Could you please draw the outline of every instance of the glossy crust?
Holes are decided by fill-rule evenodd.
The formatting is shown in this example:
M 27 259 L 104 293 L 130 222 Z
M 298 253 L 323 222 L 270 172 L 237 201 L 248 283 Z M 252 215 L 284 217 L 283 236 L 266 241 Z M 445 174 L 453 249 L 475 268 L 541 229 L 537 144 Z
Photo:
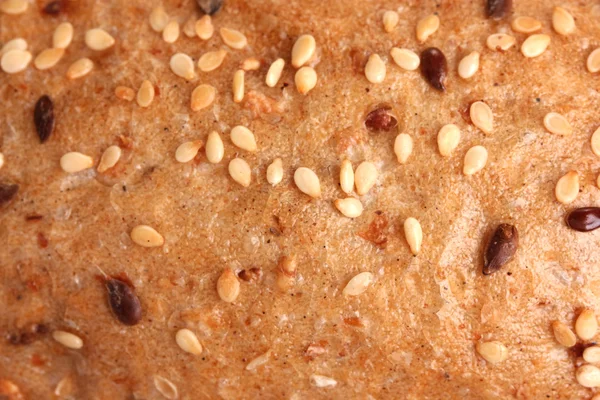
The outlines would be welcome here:
M 600 22 L 590 2 L 563 2 L 576 19 L 577 30 L 566 38 L 551 29 L 552 1 L 517 1 L 512 14 L 499 21 L 486 19 L 484 1 L 405 2 L 332 0 L 275 1 L 229 0 L 213 18 L 216 33 L 207 42 L 183 35 L 173 44 L 166 44 L 147 22 L 156 1 L 80 1 L 69 1 L 57 17 L 42 14 L 43 2 L 33 2 L 23 16 L 0 15 L 0 41 L 24 37 L 35 55 L 50 45 L 51 33 L 61 20 L 73 23 L 76 36 L 61 62 L 54 69 L 0 75 L 0 148 L 6 159 L 0 180 L 20 184 L 19 193 L 0 212 L 0 333 L 0 377 L 16 383 L 28 399 L 50 399 L 61 379 L 71 380 L 62 389 L 77 399 L 162 399 L 153 382 L 156 374 L 174 383 L 181 399 L 498 399 L 589 399 L 595 391 L 576 384 L 575 353 L 558 345 L 550 325 L 556 319 L 571 325 L 582 306 L 600 312 L 600 231 L 581 233 L 567 229 L 563 218 L 568 209 L 600 204 L 600 192 L 594 184 L 600 165 L 588 142 L 598 123 L 600 77 L 585 70 L 586 56 L 600 44 Z M 359 218 L 347 219 L 334 209 L 333 200 L 345 197 L 338 184 L 339 166 L 343 158 L 374 161 L 380 172 L 376 186 L 361 199 L 366 211 Z M 553 41 L 541 57 L 525 59 L 516 46 L 505 52 L 492 52 L 484 45 L 488 34 L 510 31 L 511 16 L 537 17 Z M 231 50 L 221 67 L 188 83 L 168 69 L 170 55 L 181 51 L 196 59 L 206 51 L 225 48 L 217 32 L 220 27 L 239 29 L 250 43 L 244 50 Z M 419 52 L 432 45 L 443 51 L 449 63 L 445 94 L 432 89 L 418 71 L 404 71 L 394 65 L 388 52 L 395 46 Z M 128 276 L 142 305 L 142 320 L 135 326 L 124 326 L 113 316 L 97 266 L 107 274 Z M 512 223 L 519 229 L 520 245 L 516 258 L 490 277 L 481 275 L 484 242 L 499 223 Z M 297 93 L 289 55 L 296 37 L 310 32 L 317 41 L 317 86 L 305 96 Z M 118 165 L 101 175 L 93 169 L 70 175 L 59 169 L 61 155 L 75 150 L 99 159 L 104 149 L 116 143 L 124 149 Z M 215 129 L 225 141 L 225 157 L 219 164 L 208 164 L 203 151 L 191 164 L 176 163 L 173 153 L 182 142 L 206 138 Z M 35 103 L 43 93 L 53 98 L 56 123 L 50 139 L 40 145 L 32 118 Z M 389 103 L 399 124 L 391 132 L 372 133 L 364 127 L 364 116 L 378 104 Z M 580 173 L 581 193 L 569 207 L 556 202 L 553 193 L 557 179 L 572 168 Z M 156 85 L 156 97 L 149 108 L 115 98 L 114 90 L 119 84 L 138 89 L 144 78 Z M 217 297 L 216 282 L 225 267 L 245 271 L 237 299 L 229 304 Z M 468 122 L 468 104 L 483 99 L 494 111 L 494 131 L 486 136 Z M 300 166 L 312 168 L 321 180 L 322 198 L 310 199 L 293 185 L 293 172 Z M 253 56 L 263 61 L 259 70 L 246 72 L 244 102 L 235 104 L 231 95 L 232 76 L 244 59 Z M 461 142 L 451 157 L 440 157 L 435 143 L 438 130 L 451 122 L 461 129 Z M 463 154 L 474 145 L 484 145 L 490 154 L 486 168 L 469 178 L 462 175 Z M 362 55 L 377 52 L 388 64 L 384 83 L 370 84 L 361 71 Z M 133 244 L 127 233 L 139 224 L 151 225 L 166 238 L 163 247 L 146 248 Z M 105 52 L 93 52 L 83 45 L 84 30 L 100 26 L 114 36 L 117 44 Z M 508 359 L 491 366 L 474 352 L 479 339 L 499 341 L 508 348 Z M 192 113 L 189 106 L 191 92 L 200 82 L 214 85 L 219 93 L 212 106 Z M 229 139 L 230 128 L 242 124 L 256 134 L 258 151 L 250 154 L 235 148 Z M 413 258 L 401 228 L 406 217 L 418 218 L 424 234 L 420 253 Z M 226 165 L 237 155 L 247 161 L 254 172 L 248 189 L 230 179 Z M 575 130 L 572 136 L 552 135 L 543 128 L 543 116 L 552 111 L 565 115 Z M 278 258 L 295 253 L 298 264 L 287 293 L 278 289 Z M 436 11 L 440 15 L 440 29 L 421 45 L 413 33 L 417 20 Z M 175 343 L 175 333 L 183 327 L 195 332 L 204 349 L 200 357 L 184 352 Z M 415 147 L 407 164 L 399 165 L 393 152 L 394 138 L 400 131 L 411 134 Z M 481 53 L 480 71 L 468 81 L 457 77 L 458 60 L 475 50 Z M 359 296 L 343 296 L 342 291 L 352 277 L 363 271 L 374 273 L 374 282 Z M 198 5 L 191 0 L 161 2 L 168 13 L 183 24 Z M 96 64 L 91 74 L 71 82 L 64 77 L 69 64 L 84 56 Z M 82 350 L 69 350 L 51 339 L 54 328 L 78 334 L 84 341 Z M 263 84 L 269 64 L 281 56 L 287 62 L 280 82 L 274 89 Z M 273 188 L 266 180 L 266 167 L 278 156 L 283 160 L 284 180 Z M 382 12 L 400 5 L 400 23 L 392 33 L 384 33 Z M 335 379 L 336 387 L 315 388 L 313 373 Z M 268 362 L 249 372 L 247 363 L 270 350 Z M 513 33 L 520 45 L 527 35 Z

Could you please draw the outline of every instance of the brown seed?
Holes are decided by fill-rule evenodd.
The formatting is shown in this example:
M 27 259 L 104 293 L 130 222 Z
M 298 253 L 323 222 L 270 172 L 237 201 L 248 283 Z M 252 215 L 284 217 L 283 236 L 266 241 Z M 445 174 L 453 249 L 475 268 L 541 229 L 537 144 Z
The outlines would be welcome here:
M 486 15 L 488 18 L 499 19 L 503 17 L 511 11 L 512 5 L 512 0 L 487 0 L 486 7 Z
M 135 325 L 141 320 L 142 314 L 141 304 L 132 287 L 120 279 L 111 279 L 106 280 L 105 285 L 107 290 L 109 303 L 111 309 L 118 320 L 122 323 L 129 326 Z
M 224 0 L 196 0 L 197 3 L 200 8 L 205 14 L 212 15 L 218 12 L 221 8 L 223 4 Z
M 575 345 L 577 341 L 577 339 L 575 335 L 569 327 L 563 323 L 559 321 L 554 321 L 552 324 L 553 333 L 558 343 L 566 347 L 571 347 Z
M 0 183 L 0 206 L 2 206 L 6 204 L 15 197 L 19 189 L 19 185 L 15 184 L 12 184 Z
M 224 301 L 230 303 L 234 302 L 237 298 L 239 294 L 240 290 L 240 284 L 235 274 L 231 268 L 226 268 L 222 273 L 217 282 L 217 291 L 220 298 Z
M 518 248 L 519 242 L 518 230 L 515 226 L 508 224 L 500 224 L 496 229 L 490 241 L 487 246 L 484 256 L 483 275 L 489 275 L 496 272 L 513 258 Z
M 243 270 L 238 273 L 238 277 L 244 281 L 247 282 L 254 282 L 259 281 L 262 277 L 262 268 L 253 267 L 252 268 L 246 269 Z
M 40 143 L 45 143 L 53 132 L 55 120 L 53 108 L 53 103 L 51 99 L 48 95 L 42 95 L 36 103 L 34 110 L 34 122 Z
M 440 50 L 432 47 L 425 50 L 421 53 L 421 71 L 427 82 L 434 88 L 440 91 L 445 91 L 445 82 L 447 74 L 447 63 L 446 58 Z
M 381 131 L 389 131 L 393 129 L 397 126 L 397 120 L 391 113 L 391 107 L 387 106 L 380 106 L 372 111 L 368 113 L 365 119 L 365 125 L 368 130 L 376 132 Z
M 45 14 L 54 16 L 59 15 L 63 8 L 63 1 L 61 0 L 56 0 L 48 3 L 44 6 L 43 11 Z
M 115 89 L 115 96 L 120 99 L 128 101 L 132 101 L 135 97 L 135 92 L 132 88 L 124 86 L 117 86 Z
M 570 211 L 565 218 L 567 226 L 577 231 L 584 232 L 588 232 L 600 228 L 600 207 L 585 207 L 579 208 Z
M 594 311 L 589 309 L 584 309 L 578 317 L 575 324 L 575 331 L 580 338 L 585 341 L 593 339 L 596 334 L 598 327 L 598 323 Z

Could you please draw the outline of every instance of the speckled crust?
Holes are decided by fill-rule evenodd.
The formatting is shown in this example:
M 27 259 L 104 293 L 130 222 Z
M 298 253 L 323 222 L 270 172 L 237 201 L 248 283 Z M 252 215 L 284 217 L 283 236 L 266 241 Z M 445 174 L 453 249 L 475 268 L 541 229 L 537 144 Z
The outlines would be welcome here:
M 498 22 L 485 19 L 483 1 L 409 1 L 400 6 L 400 25 L 389 35 L 380 22 L 384 10 L 398 7 L 398 1 L 302 0 L 229 0 L 213 20 L 216 28 L 233 27 L 245 33 L 249 44 L 244 50 L 227 50 L 217 33 L 207 42 L 183 36 L 170 45 L 148 26 L 148 15 L 158 1 L 69 0 L 67 10 L 57 17 L 43 16 L 39 0 L 22 16 L 0 15 L 0 42 L 24 36 L 35 55 L 51 44 L 51 33 L 61 20 L 72 22 L 76 35 L 63 60 L 48 72 L 30 68 L 16 75 L 0 74 L 0 150 L 6 157 L 0 180 L 20 184 L 18 196 L 0 210 L 0 376 L 16 383 L 28 399 L 51 399 L 60 380 L 69 377 L 71 388 L 62 387 L 76 399 L 162 399 L 152 383 L 155 374 L 174 382 L 182 399 L 497 399 L 589 399 L 595 391 L 575 382 L 575 354 L 555 343 L 550 323 L 557 319 L 571 324 L 582 306 L 600 312 L 600 230 L 584 234 L 567 229 L 562 217 L 569 208 L 554 199 L 554 184 L 570 169 L 578 170 L 582 189 L 572 207 L 600 205 L 600 190 L 593 184 L 600 170 L 600 159 L 593 155 L 588 141 L 599 124 L 600 76 L 585 71 L 586 56 L 600 44 L 600 21 L 589 1 L 562 2 L 576 19 L 577 31 L 566 38 L 551 30 L 552 1 L 515 1 L 512 15 Z M 375 161 L 380 173 L 376 186 L 361 199 L 366 211 L 353 221 L 340 215 L 331 202 L 345 196 L 337 184 L 341 159 Z M 485 40 L 490 33 L 510 31 L 510 19 L 518 14 L 539 18 L 553 42 L 541 57 L 526 60 L 516 46 L 504 53 L 487 50 Z M 447 55 L 449 71 L 446 94 L 431 89 L 418 72 L 401 71 L 388 56 L 393 45 L 419 51 L 435 45 Z M 132 280 L 144 310 L 137 326 L 122 326 L 111 313 L 98 268 L 110 275 L 125 274 Z M 514 260 L 495 275 L 481 275 L 484 240 L 500 221 L 517 225 L 521 244 Z M 290 54 L 295 38 L 304 33 L 313 33 L 318 45 L 317 87 L 304 97 L 295 90 Z M 363 126 L 364 115 L 377 103 L 390 103 L 399 120 L 397 131 L 411 134 L 415 149 L 406 165 L 399 165 L 393 152 L 395 132 L 371 134 Z M 222 67 L 189 83 L 173 74 L 167 65 L 171 54 L 182 51 L 196 59 L 205 51 L 224 48 L 229 52 Z M 72 150 L 99 157 L 113 143 L 125 148 L 118 166 L 100 175 L 93 169 L 70 175 L 60 170 L 59 157 Z M 225 160 L 209 165 L 203 151 L 193 163 L 179 164 L 173 152 L 183 141 L 203 139 L 215 128 L 225 140 Z M 262 269 L 260 281 L 242 283 L 239 297 L 232 305 L 218 299 L 216 281 L 225 267 Z M 82 350 L 67 350 L 45 333 L 30 335 L 29 344 L 12 345 L 7 337 L 28 331 L 33 323 L 74 332 L 85 340 Z M 33 107 L 41 94 L 49 94 L 55 102 L 56 129 L 48 141 L 40 145 L 33 123 Z M 388 66 L 383 84 L 370 84 L 352 60 L 363 51 L 379 53 Z M 157 86 L 157 97 L 147 110 L 114 96 L 118 84 L 137 89 L 145 78 Z M 246 73 L 246 100 L 236 105 L 231 99 L 231 79 L 240 62 L 253 55 L 263 61 L 259 70 Z M 495 115 L 495 131 L 487 136 L 467 122 L 467 105 L 483 98 Z M 299 166 L 311 167 L 320 177 L 323 197 L 314 201 L 294 187 L 293 172 Z M 447 122 L 459 125 L 463 137 L 452 158 L 442 158 L 437 151 L 436 132 Z M 297 280 L 288 294 L 275 285 L 277 259 L 284 254 L 298 255 Z M 132 243 L 127 233 L 138 224 L 150 224 L 166 237 L 163 248 L 143 248 Z M 466 149 L 479 143 L 489 150 L 488 164 L 480 173 L 466 178 L 461 171 Z M 201 82 L 216 86 L 219 96 L 212 107 L 192 114 L 189 105 L 191 91 Z M 475 343 L 481 338 L 505 343 L 509 359 L 495 366 L 476 355 Z M 259 151 L 253 155 L 235 148 L 228 137 L 231 126 L 245 124 L 256 134 Z M 116 46 L 99 54 L 84 47 L 84 31 L 102 26 L 116 38 Z M 413 257 L 403 236 L 402 222 L 411 215 L 421 222 L 424 238 L 420 255 Z M 227 162 L 237 155 L 249 162 L 253 172 L 251 186 L 245 189 L 228 177 Z M 575 128 L 571 137 L 548 134 L 541 121 L 550 110 L 564 114 Z M 200 357 L 185 353 L 175 344 L 175 333 L 183 326 L 195 331 L 205 349 Z M 416 43 L 415 22 L 436 10 L 441 17 L 441 28 L 423 44 Z M 481 70 L 469 81 L 460 80 L 455 69 L 461 57 L 476 49 L 481 52 Z M 365 270 L 376 276 L 366 293 L 346 298 L 341 292 L 351 277 Z M 97 65 L 88 76 L 71 82 L 64 77 L 70 63 L 85 55 Z M 182 23 L 198 8 L 192 0 L 163 1 L 167 12 Z M 269 64 L 280 56 L 287 61 L 281 81 L 272 89 L 263 82 Z M 282 157 L 285 176 L 275 188 L 266 182 L 265 169 L 275 157 Z M 379 247 L 364 238 L 374 217 L 389 223 L 371 234 L 387 242 Z M 315 388 L 309 380 L 312 373 L 332 377 L 339 383 L 334 388 Z M 271 349 L 269 361 L 251 372 L 244 369 L 250 360 Z M 306 354 L 310 344 L 323 346 L 323 354 Z M 527 35 L 514 33 L 519 46 Z

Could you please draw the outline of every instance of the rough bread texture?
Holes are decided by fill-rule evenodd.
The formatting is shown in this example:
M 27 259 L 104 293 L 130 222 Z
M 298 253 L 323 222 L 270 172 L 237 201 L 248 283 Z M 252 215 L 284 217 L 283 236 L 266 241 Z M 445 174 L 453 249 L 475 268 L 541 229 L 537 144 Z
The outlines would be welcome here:
M 159 1 L 69 1 L 57 17 L 41 14 L 42 1 L 33 2 L 22 16 L 0 14 L 0 42 L 23 36 L 34 56 L 51 45 L 51 33 L 62 20 L 73 23 L 76 37 L 58 66 L 44 72 L 30 68 L 12 76 L 0 71 L 0 150 L 6 158 L 0 181 L 20 184 L 19 194 L 0 210 L 0 379 L 11 380 L 27 399 L 162 399 L 153 378 L 161 375 L 177 387 L 179 399 L 589 399 L 597 390 L 581 387 L 574 378 L 582 346 L 569 350 L 556 343 L 550 326 L 555 319 L 571 326 L 582 307 L 600 312 L 600 230 L 583 234 L 568 229 L 562 218 L 571 207 L 600 206 L 600 191 L 595 185 L 600 159 L 591 152 L 590 137 L 599 124 L 600 77 L 585 70 L 586 56 L 600 44 L 600 17 L 590 1 L 563 2 L 576 19 L 576 31 L 565 37 L 551 30 L 552 1 L 514 1 L 513 11 L 500 22 L 485 18 L 483 1 L 404 1 L 228 0 L 213 20 L 216 32 L 208 42 L 183 35 L 171 45 L 149 27 L 148 16 Z M 356 219 L 345 218 L 332 206 L 335 199 L 346 197 L 339 187 L 339 164 L 346 157 L 354 163 L 372 160 L 380 171 L 375 188 L 360 198 L 366 210 Z M 446 53 L 449 71 L 444 94 L 429 86 L 418 71 L 402 71 L 388 56 L 394 46 L 420 51 L 432 45 Z M 99 269 L 110 275 L 128 276 L 143 307 L 142 319 L 135 327 L 122 325 L 111 312 Z M 481 274 L 484 241 L 499 223 L 512 223 L 519 229 L 520 243 L 515 259 L 490 277 Z M 297 93 L 289 54 L 296 38 L 309 32 L 317 41 L 317 86 L 305 96 Z M 170 72 L 169 57 L 179 51 L 197 59 L 203 52 L 224 48 L 228 53 L 221 68 L 188 82 Z M 510 20 L 518 15 L 537 17 L 552 40 L 548 50 L 538 58 L 526 59 L 518 50 L 526 35 L 510 31 Z M 63 153 L 77 150 L 98 160 L 106 147 L 117 144 L 124 150 L 117 166 L 101 174 L 94 168 L 75 174 L 66 174 L 58 164 Z M 181 142 L 206 138 L 215 129 L 225 141 L 225 159 L 216 165 L 207 162 L 203 149 L 191 163 L 177 163 L 173 155 Z M 256 281 L 242 281 L 239 297 L 231 304 L 219 299 L 215 283 L 226 266 L 237 271 L 259 267 L 263 275 Z M 46 143 L 40 145 L 33 121 L 33 105 L 45 93 L 55 101 L 56 128 Z M 378 104 L 387 102 L 398 119 L 397 130 L 373 134 L 364 128 L 365 114 Z M 145 78 L 156 86 L 156 97 L 149 108 L 115 98 L 114 89 L 121 84 L 137 90 Z M 569 169 L 579 172 L 581 191 L 572 205 L 561 205 L 554 197 L 555 184 Z M 313 169 L 321 180 L 322 198 L 313 200 L 296 189 L 292 174 L 300 165 Z M 468 104 L 483 99 L 494 112 L 494 131 L 486 136 L 468 121 Z M 263 61 L 259 70 L 247 72 L 244 102 L 232 102 L 232 76 L 243 60 L 253 56 Z M 451 158 L 440 157 L 436 140 L 438 130 L 448 122 L 459 125 L 462 140 Z M 276 287 L 277 259 L 293 253 L 298 259 L 296 279 L 288 293 Z M 166 238 L 162 248 L 142 248 L 131 241 L 128 233 L 138 224 L 151 225 Z M 485 145 L 490 155 L 485 169 L 470 177 L 462 175 L 464 153 L 473 145 Z M 362 71 L 362 56 L 376 51 L 387 64 L 387 76 L 382 84 L 369 84 Z M 479 340 L 500 340 L 508 349 L 508 359 L 492 366 L 474 351 Z M 84 47 L 84 32 L 97 26 L 106 29 L 117 41 L 112 48 L 99 53 Z M 207 82 L 219 90 L 215 103 L 207 109 L 192 113 L 189 103 L 193 88 Z M 423 246 L 418 256 L 412 256 L 401 227 L 406 217 L 417 217 L 423 229 Z M 258 152 L 251 153 L 235 148 L 228 137 L 231 127 L 247 125 L 257 136 Z M 239 155 L 252 167 L 252 183 L 247 189 L 232 181 L 227 171 L 228 161 Z M 542 118 L 550 111 L 564 114 L 575 130 L 570 137 L 555 136 L 544 129 Z M 204 349 L 201 355 L 186 354 L 175 344 L 176 331 L 185 327 L 196 333 Z M 432 12 L 440 14 L 441 26 L 423 45 L 416 42 L 415 23 Z M 375 280 L 361 296 L 344 296 L 341 291 L 353 276 L 365 270 L 374 273 Z M 480 71 L 469 81 L 457 77 L 458 60 L 475 49 L 481 53 Z M 166 12 L 183 24 L 192 13 L 200 14 L 193 0 L 163 1 Z M 413 136 L 414 150 L 405 166 L 398 163 L 393 151 L 394 139 L 401 131 Z M 96 63 L 91 74 L 72 82 L 64 77 L 69 64 L 85 55 Z M 248 46 L 240 51 L 226 47 L 217 32 L 222 27 L 238 29 L 248 37 Z M 496 32 L 512 33 L 518 44 L 506 52 L 490 51 L 485 38 Z M 69 350 L 51 338 L 56 328 L 74 333 L 85 341 L 81 350 Z M 281 56 L 287 62 L 277 87 L 269 88 L 263 83 L 270 63 Z M 266 168 L 277 156 L 283 158 L 284 178 L 275 188 L 266 182 Z M 400 21 L 393 33 L 384 32 L 381 15 L 388 9 L 399 9 Z M 310 377 L 315 374 L 335 379 L 337 386 L 318 388 Z M 267 362 L 253 370 L 245 369 L 251 360 L 269 351 Z

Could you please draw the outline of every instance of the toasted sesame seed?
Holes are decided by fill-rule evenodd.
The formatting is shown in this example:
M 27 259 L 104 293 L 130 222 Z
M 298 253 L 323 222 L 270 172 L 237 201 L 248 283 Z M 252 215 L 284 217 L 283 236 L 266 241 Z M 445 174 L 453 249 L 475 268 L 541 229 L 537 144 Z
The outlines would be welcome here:
M 508 350 L 505 345 L 500 342 L 496 341 L 492 341 L 488 342 L 478 342 L 476 345 L 476 349 L 480 356 L 488 362 L 494 364 L 499 363 L 507 359 L 508 355 Z
M 600 386 L 600 370 L 598 367 L 588 364 L 579 367 L 576 372 L 576 378 L 579 384 L 585 387 L 592 388 Z
M 344 199 L 336 199 L 334 202 L 334 206 L 345 216 L 350 218 L 354 218 L 358 217 L 362 214 L 363 210 L 363 206 L 361 202 L 357 198 L 349 197 Z
M 405 133 L 402 133 L 397 136 L 395 140 L 394 147 L 394 152 L 397 157 L 398 162 L 401 164 L 405 164 L 412 153 L 413 149 L 413 140 L 411 136 Z
M 489 35 L 486 41 L 486 44 L 489 49 L 495 51 L 506 51 L 512 47 L 516 43 L 516 39 L 514 37 L 507 34 L 499 33 Z
M 191 80 L 195 78 L 195 68 L 194 63 L 190 56 L 186 54 L 182 53 L 175 53 L 170 59 L 169 65 L 171 70 L 174 74 L 187 80 Z
M 399 16 L 397 12 L 388 10 L 384 12 L 382 20 L 385 32 L 391 32 L 395 29 L 398 24 L 399 20 Z
M 135 97 L 135 92 L 132 88 L 124 86 L 117 86 L 115 89 L 115 96 L 120 99 L 128 101 L 132 101 Z
M 314 374 L 312 374 L 309 379 L 312 385 L 319 388 L 331 387 L 335 387 L 337 385 L 337 381 L 334 379 L 326 376 Z
M 194 89 L 191 96 L 191 109 L 194 111 L 198 111 L 207 107 L 211 105 L 214 101 L 217 93 L 216 88 L 210 85 L 206 84 L 201 84 Z
M 261 65 L 261 61 L 258 59 L 254 57 L 250 57 L 243 60 L 239 67 L 245 71 L 254 71 L 259 69 Z
M 3 71 L 9 74 L 12 74 L 20 72 L 26 69 L 29 63 L 31 62 L 32 56 L 30 52 L 26 50 L 13 49 L 8 51 L 3 54 L 0 60 L 0 66 Z
M 136 100 L 139 106 L 144 108 L 149 107 L 153 100 L 155 95 L 155 89 L 152 83 L 148 80 L 144 80 L 141 85 L 137 93 Z
M 133 242 L 143 247 L 151 248 L 152 247 L 161 247 L 164 243 L 164 239 L 162 235 L 158 233 L 155 229 L 147 225 L 138 225 L 131 230 L 130 236 Z
M 291 254 L 293 255 L 285 256 L 285 255 L 280 258 L 278 263 L 277 268 L 276 284 L 280 290 L 286 292 L 294 285 L 296 276 L 297 262 L 295 254 Z
M 576 321 L 575 326 L 575 331 L 579 337 L 583 340 L 590 340 L 596 335 L 598 324 L 596 317 L 593 310 L 587 309 L 581 312 Z
M 342 191 L 348 194 L 352 192 L 354 188 L 355 181 L 354 176 L 354 172 L 352 164 L 350 160 L 347 159 L 342 161 L 340 169 L 340 184 Z
M 292 49 L 292 59 L 291 63 L 295 68 L 299 68 L 306 64 L 313 56 L 315 52 L 316 48 L 316 42 L 313 36 L 308 34 L 299 36 Z
M 224 43 L 228 46 L 234 49 L 240 49 L 244 48 L 247 44 L 247 39 L 245 35 L 239 31 L 233 29 L 225 28 L 221 28 L 219 31 L 221 37 Z
M 77 152 L 70 152 L 63 155 L 60 160 L 60 165 L 63 170 L 68 173 L 75 173 L 93 167 L 93 158 L 84 154 Z
M 595 345 L 597 346 L 592 346 L 585 349 L 583 353 L 583 359 L 588 362 L 596 364 L 600 363 L 600 346 Z
M 240 283 L 235 274 L 231 268 L 225 268 L 222 273 L 218 279 L 217 284 L 217 291 L 220 298 L 224 301 L 230 303 L 234 302 L 237 298 L 239 294 L 240 290 Z
M 27 50 L 28 45 L 25 39 L 21 38 L 15 38 L 5 43 L 0 50 L 0 57 L 7 52 L 11 50 Z
M 487 162 L 488 157 L 488 153 L 484 146 L 476 145 L 478 146 L 471 147 L 467 152 L 464 159 L 463 173 L 466 175 L 472 175 L 478 172 L 484 168 Z
M 565 117 L 555 112 L 551 112 L 546 114 L 543 120 L 543 123 L 546 129 L 551 133 L 565 136 L 566 135 L 571 135 L 573 132 L 573 128 Z
M 165 10 L 163 6 L 159 6 L 154 8 L 153 8 L 150 14 L 149 18 L 149 22 L 152 29 L 156 32 L 162 32 L 166 26 L 169 22 L 169 17 Z
M 190 16 L 183 25 L 182 30 L 185 35 L 190 38 L 193 38 L 197 36 L 197 34 L 195 30 L 195 25 L 197 20 L 195 15 L 190 15 Z
M 176 161 L 183 163 L 187 163 L 195 158 L 200 148 L 203 146 L 204 142 L 201 140 L 197 140 L 195 141 L 190 141 L 182 143 L 176 150 L 175 155 Z
M 417 24 L 416 28 L 416 32 L 417 40 L 422 43 L 426 41 L 429 37 L 437 31 L 440 25 L 440 20 L 438 16 L 434 14 L 432 14 L 420 20 Z
M 493 129 L 493 113 L 491 109 L 485 102 L 481 101 L 476 101 L 471 105 L 470 110 L 470 117 L 474 125 L 486 134 L 490 134 Z
M 11 15 L 15 15 L 24 13 L 27 9 L 29 4 L 29 0 L 5 0 L 0 3 L 0 12 Z
M 54 48 L 60 48 L 65 49 L 69 46 L 73 39 L 74 29 L 71 23 L 65 22 L 58 25 L 54 31 L 52 40 Z
M 67 79 L 77 79 L 86 75 L 91 72 L 94 67 L 94 63 L 88 58 L 81 58 L 71 64 L 67 70 L 66 75 Z
M 178 398 L 178 390 L 176 386 L 169 380 L 163 377 L 158 375 L 154 375 L 153 380 L 155 387 L 162 396 L 169 400 L 174 400 Z
M 246 370 L 251 371 L 268 362 L 270 358 L 271 350 L 268 350 L 268 351 L 250 361 L 246 367 Z
M 299 93 L 306 94 L 316 86 L 317 80 L 317 75 L 315 70 L 311 67 L 305 67 L 307 66 L 301 68 L 296 72 L 295 77 L 295 84 Z
M 214 27 L 212 23 L 211 15 L 205 15 L 198 20 L 195 25 L 195 30 L 196 34 L 199 38 L 203 40 L 207 40 L 211 38 L 214 32 Z
M 386 73 L 386 66 L 378 54 L 373 54 L 369 56 L 369 57 L 365 67 L 365 75 L 368 81 L 372 83 L 381 83 L 385 79 Z
M 474 51 L 469 54 L 461 59 L 458 66 L 458 73 L 460 77 L 464 79 L 468 79 L 474 76 L 477 71 L 478 71 L 480 62 L 480 55 L 478 51 Z
M 68 332 L 60 330 L 55 330 L 52 334 L 53 339 L 64 346 L 71 349 L 81 349 L 83 346 L 83 340 L 78 336 Z
M 314 198 L 317 198 L 321 196 L 321 192 L 320 183 L 319 179 L 315 172 L 308 168 L 304 167 L 300 167 L 295 171 L 294 176 L 294 181 L 299 190 L 308 195 Z
M 559 321 L 555 321 L 552 323 L 552 327 L 555 338 L 558 343 L 566 347 L 571 347 L 575 345 L 577 341 L 577 339 L 575 335 L 569 327 L 563 323 Z
M 364 161 L 356 168 L 355 173 L 355 179 L 356 191 L 359 196 L 361 196 L 369 192 L 369 191 L 375 184 L 377 180 L 377 169 L 372 162 Z
M 233 100 L 235 103 L 239 103 L 243 100 L 244 96 L 245 86 L 245 71 L 239 68 L 234 74 L 232 84 Z
M 240 158 L 235 158 L 230 161 L 228 168 L 229 173 L 233 180 L 238 183 L 244 187 L 248 187 L 251 182 L 251 176 L 252 172 L 250 167 L 246 161 Z
M 277 158 L 268 166 L 266 174 L 267 176 L 267 180 L 270 184 L 274 186 L 278 184 L 282 181 L 283 175 L 283 169 L 282 162 L 281 158 Z
M 405 237 L 410 248 L 412 253 L 416 256 L 420 251 L 423 237 L 422 230 L 421 226 L 418 220 L 412 217 L 410 217 L 405 220 L 404 225 L 404 229 Z
M 99 163 L 97 169 L 98 173 L 102 173 L 111 168 L 115 166 L 119 160 L 121 156 L 122 152 L 120 146 L 112 145 L 107 148 L 102 155 Z
M 593 152 L 596 156 L 600 157 L 600 126 L 593 134 L 591 138 L 591 148 Z
M 0 168 L 1 170 L 5 163 L 5 157 L 3 153 L 0 153 Z
M 355 296 L 359 295 L 366 291 L 369 286 L 373 280 L 374 276 L 371 272 L 361 272 L 352 278 L 347 284 L 343 290 L 343 295 Z
M 34 62 L 34 66 L 39 70 L 44 70 L 49 69 L 56 65 L 60 60 L 64 56 L 65 50 L 61 48 L 51 48 L 43 51 L 35 58 Z
M 177 331 L 175 338 L 177 345 L 184 351 L 191 354 L 197 355 L 201 354 L 203 349 L 197 337 L 191 330 L 187 329 L 181 329 Z
M 523 16 L 519 16 L 512 21 L 511 26 L 514 31 L 521 33 L 532 33 L 541 29 L 542 27 L 542 23 L 536 19 L 531 17 Z
M 174 43 L 179 37 L 180 33 L 180 29 L 179 24 L 176 20 L 171 20 L 165 27 L 162 32 L 162 36 L 164 41 L 167 43 Z
M 271 87 L 275 87 L 281 77 L 283 69 L 285 65 L 285 61 L 281 58 L 279 58 L 271 64 L 268 71 L 265 79 L 267 86 Z
M 456 125 L 452 124 L 447 124 L 442 127 L 438 133 L 437 139 L 438 147 L 439 151 L 442 156 L 446 157 L 451 155 L 458 145 L 460 141 L 460 129 Z
M 530 36 L 522 43 L 521 50 L 522 54 L 526 57 L 531 58 L 537 57 L 544 53 L 550 43 L 550 36 L 543 34 L 535 34 Z
M 561 7 L 555 7 L 553 11 L 552 20 L 553 27 L 556 32 L 562 35 L 567 35 L 575 31 L 575 22 L 573 17 L 568 11 Z
M 395 63 L 400 67 L 406 70 L 410 71 L 414 71 L 419 67 L 420 63 L 420 57 L 414 52 L 408 49 L 402 48 L 397 48 L 395 47 L 391 49 L 390 54 Z
M 234 145 L 244 150 L 248 151 L 253 152 L 257 150 L 257 146 L 255 137 L 252 131 L 247 128 L 243 126 L 235 126 L 231 131 L 230 135 L 232 141 Z
M 570 171 L 559 179 L 556 185 L 555 190 L 555 194 L 556 198 L 559 202 L 564 204 L 568 204 L 574 201 L 577 196 L 579 192 L 579 180 L 578 175 L 576 171 Z
M 594 73 L 600 71 L 600 48 L 597 48 L 591 52 L 587 59 L 586 66 L 589 72 Z
M 209 162 L 214 164 L 219 163 L 223 159 L 224 153 L 224 146 L 222 140 L 220 136 L 216 131 L 212 131 L 208 136 L 205 149 L 207 158 Z
M 205 72 L 209 72 L 215 70 L 220 67 L 224 60 L 227 54 L 226 50 L 219 50 L 215 51 L 211 51 L 204 54 L 199 58 L 198 62 L 198 66 L 201 71 Z
M 85 42 L 88 47 L 93 50 L 100 51 L 105 50 L 111 47 L 115 44 L 115 40 L 109 33 L 102 29 L 98 28 L 94 28 L 86 31 L 85 36 Z

